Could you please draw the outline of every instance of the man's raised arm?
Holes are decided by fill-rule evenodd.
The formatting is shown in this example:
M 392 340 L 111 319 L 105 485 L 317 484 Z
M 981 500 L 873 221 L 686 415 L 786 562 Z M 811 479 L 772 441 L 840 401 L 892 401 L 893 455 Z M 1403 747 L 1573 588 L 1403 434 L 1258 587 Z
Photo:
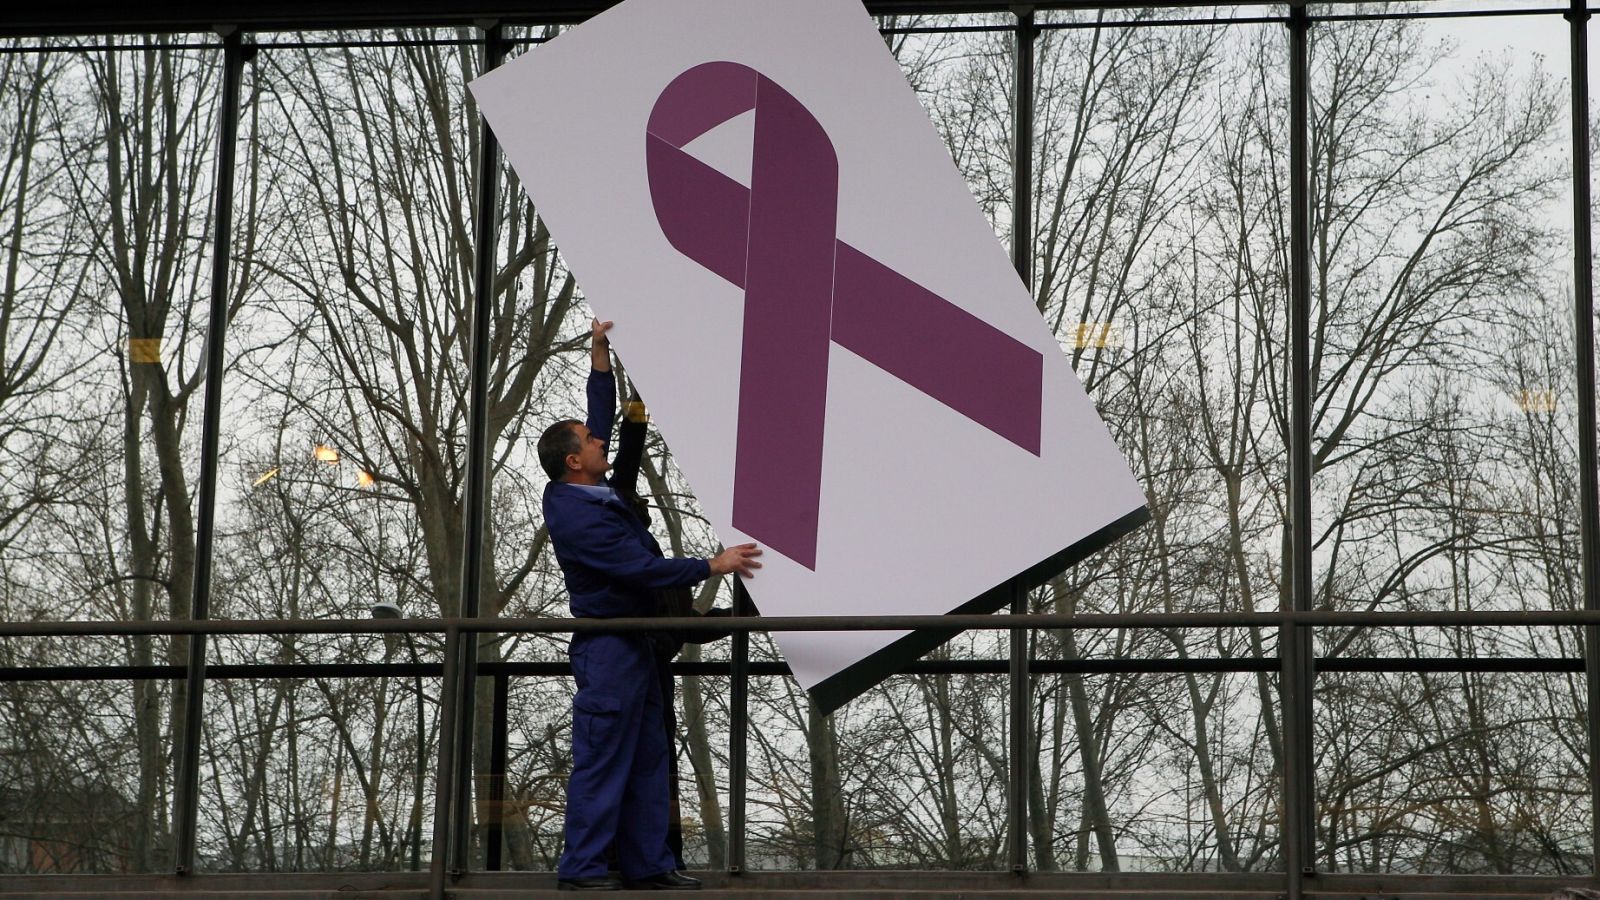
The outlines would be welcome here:
M 616 393 L 615 377 L 611 370 L 609 340 L 606 334 L 614 323 L 610 321 L 602 322 L 595 318 L 591 326 L 591 371 L 587 380 L 587 419 L 585 423 L 592 435 L 609 444 L 615 417 Z

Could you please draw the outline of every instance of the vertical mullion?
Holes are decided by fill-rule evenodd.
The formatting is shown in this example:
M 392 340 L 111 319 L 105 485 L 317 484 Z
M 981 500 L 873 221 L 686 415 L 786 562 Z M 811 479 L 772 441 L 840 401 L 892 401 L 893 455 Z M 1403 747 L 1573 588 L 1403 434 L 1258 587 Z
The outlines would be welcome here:
M 464 494 L 459 609 L 462 617 L 475 618 L 479 615 L 484 561 L 483 552 L 489 470 L 488 421 L 490 350 L 499 163 L 497 141 L 481 110 L 477 122 L 479 131 L 478 182 L 474 228 L 474 276 L 470 327 L 467 456 Z M 469 867 L 473 745 L 475 710 L 477 647 L 485 635 L 474 633 L 459 642 L 460 676 L 456 685 L 458 712 L 452 737 L 456 745 L 450 799 L 449 844 L 435 852 L 447 852 L 452 874 L 464 873 Z M 498 22 L 481 22 L 483 71 L 493 70 L 504 59 L 505 47 Z
M 495 674 L 492 710 L 492 732 L 488 781 L 489 799 L 485 846 L 485 870 L 497 871 L 502 868 L 506 774 L 508 751 L 509 676 L 502 671 Z
M 1014 628 L 1009 631 L 1010 651 L 1008 676 L 1009 698 L 1009 739 L 1007 797 L 1009 868 L 1014 875 L 1025 875 L 1028 870 L 1028 810 L 1030 730 L 1032 720 L 1029 669 L 1029 631 L 1025 628 Z M 1018 578 L 1011 583 L 1010 613 L 1019 615 L 1027 612 L 1027 591 L 1023 582 Z
M 1597 470 L 1591 207 L 1587 23 L 1590 15 L 1583 0 L 1573 0 L 1568 14 L 1571 44 L 1574 249 L 1575 361 L 1577 382 L 1581 566 L 1583 602 L 1585 610 L 1600 610 L 1600 474 Z M 1588 742 L 1593 860 L 1600 860 L 1600 723 L 1595 716 L 1600 715 L 1600 626 L 1587 626 L 1584 630 Z
M 1290 582 L 1286 605 L 1295 612 L 1312 609 L 1311 484 L 1311 411 L 1312 405 L 1310 317 L 1311 313 L 1309 170 L 1308 136 L 1309 82 L 1308 40 L 1310 24 L 1304 0 L 1293 0 L 1289 17 L 1290 47 L 1290 342 L 1289 355 L 1290 403 L 1289 479 L 1290 503 Z M 1280 698 L 1284 727 L 1283 812 L 1280 829 L 1289 900 L 1301 898 L 1303 877 L 1313 873 L 1315 836 L 1311 736 L 1313 660 L 1311 627 L 1295 624 L 1280 629 Z
M 244 53 L 242 33 L 230 25 L 217 29 L 223 36 L 223 79 L 218 131 L 218 158 L 214 185 L 215 225 L 207 337 L 200 480 L 197 491 L 196 539 L 190 617 L 195 620 L 208 619 L 209 612 L 222 401 L 222 381 L 225 362 L 224 343 L 227 320 L 235 157 Z M 200 751 L 207 636 L 196 633 L 189 638 L 186 665 L 186 692 L 174 789 L 175 825 L 174 871 L 181 875 L 193 872 L 196 844 Z
M 426 732 L 423 676 L 419 673 L 414 678 L 413 684 L 416 704 L 415 719 L 415 765 L 414 776 L 416 783 L 414 787 L 416 802 L 415 818 L 411 830 L 410 870 L 420 872 L 420 850 L 422 838 L 422 817 L 421 810 L 423 785 L 425 781 L 426 769 L 424 750 L 426 743 Z M 409 656 L 413 664 L 420 664 L 420 659 L 416 650 L 414 634 L 406 633 L 405 637 Z
M 439 756 L 436 774 L 436 792 L 428 896 L 429 900 L 445 900 L 445 883 L 448 865 L 447 855 L 452 825 L 456 744 L 452 737 L 460 711 L 458 707 L 459 692 L 462 634 L 457 626 L 446 627 L 440 695 L 440 725 Z M 469 635 L 475 641 L 476 635 Z
M 1034 43 L 1038 35 L 1033 8 L 1021 7 L 1016 10 L 1014 96 L 1012 257 L 1019 276 L 1031 294 L 1033 287 L 1032 200 L 1031 196 L 1034 129 Z M 1031 684 L 1029 676 L 1029 630 L 1022 627 L 1009 630 L 1009 759 L 1007 789 L 1009 868 L 1020 876 L 1028 871 L 1028 777 L 1030 772 Z M 1011 584 L 1010 612 L 1018 615 L 1027 613 L 1027 587 L 1019 578 Z
M 734 632 L 730 667 L 729 822 L 727 832 L 727 871 L 735 876 L 745 870 L 746 863 L 746 792 L 748 765 L 747 731 L 749 720 L 749 703 L 748 682 L 750 675 L 749 643 L 750 632 L 742 630 Z M 742 618 L 753 614 L 748 594 L 739 578 L 736 574 L 733 578 L 733 616 Z

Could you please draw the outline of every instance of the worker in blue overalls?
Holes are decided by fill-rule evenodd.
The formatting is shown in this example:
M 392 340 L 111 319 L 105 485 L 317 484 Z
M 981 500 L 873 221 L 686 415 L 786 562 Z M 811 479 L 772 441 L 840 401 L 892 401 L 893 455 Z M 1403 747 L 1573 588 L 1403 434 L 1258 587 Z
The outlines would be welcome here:
M 663 728 L 664 705 L 650 635 L 640 632 L 610 634 L 587 632 L 573 636 L 569 650 L 578 689 L 573 700 L 573 766 L 568 785 L 564 851 L 558 866 L 558 887 L 563 890 L 696 889 L 701 883 L 678 872 L 667 838 L 670 797 L 668 780 L 670 747 Z M 643 617 L 657 614 L 656 590 L 687 586 L 733 572 L 749 579 L 759 566 L 760 549 L 752 543 L 731 547 L 711 559 L 667 559 L 646 526 L 607 483 L 607 451 L 615 413 L 616 391 L 607 335 L 612 323 L 593 322 L 587 422 L 564 420 L 549 426 L 537 444 L 540 463 L 551 479 L 543 498 L 544 519 L 568 589 L 572 615 L 592 618 Z M 614 839 L 623 881 L 610 878 L 604 855 Z

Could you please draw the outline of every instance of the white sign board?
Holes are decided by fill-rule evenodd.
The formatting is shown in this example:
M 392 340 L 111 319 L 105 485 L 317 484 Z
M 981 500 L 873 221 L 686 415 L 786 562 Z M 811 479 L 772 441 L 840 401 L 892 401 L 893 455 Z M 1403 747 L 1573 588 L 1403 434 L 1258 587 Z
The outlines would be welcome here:
M 857 0 L 631 0 L 471 83 L 471 90 L 597 315 L 617 322 L 611 338 L 722 542 L 762 544 L 764 568 L 746 586 L 764 615 L 934 614 L 997 607 L 997 587 L 1022 574 L 1036 583 L 1145 520 L 1145 498 L 872 21 Z M 796 678 L 830 709 L 944 637 L 868 631 L 775 634 Z

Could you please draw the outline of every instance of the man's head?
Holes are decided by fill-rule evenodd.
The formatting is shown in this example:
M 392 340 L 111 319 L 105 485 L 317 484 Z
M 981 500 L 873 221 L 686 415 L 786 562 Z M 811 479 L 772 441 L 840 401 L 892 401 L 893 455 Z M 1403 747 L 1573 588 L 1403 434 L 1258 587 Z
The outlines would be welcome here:
M 611 465 L 606 459 L 605 444 L 599 437 L 592 434 L 586 425 L 576 420 L 569 419 L 556 422 L 546 429 L 537 443 L 537 451 L 541 466 L 552 481 L 564 481 L 581 484 L 598 484 Z

